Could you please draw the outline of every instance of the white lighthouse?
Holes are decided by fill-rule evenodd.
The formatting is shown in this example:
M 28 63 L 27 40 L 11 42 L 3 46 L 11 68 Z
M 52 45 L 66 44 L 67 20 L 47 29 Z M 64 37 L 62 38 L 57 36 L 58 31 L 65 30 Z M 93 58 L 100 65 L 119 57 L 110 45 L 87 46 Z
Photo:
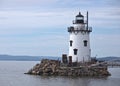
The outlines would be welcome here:
M 73 26 L 68 27 L 68 31 L 70 35 L 69 46 L 69 57 L 73 58 L 72 59 L 72 62 L 87 62 L 91 61 L 91 54 L 90 44 L 90 40 L 89 36 L 91 31 L 92 33 L 92 28 L 90 27 L 88 27 L 88 11 L 87 14 L 86 18 L 87 20 L 85 23 L 84 16 L 79 12 L 78 16 L 77 14 L 75 20 L 73 22 Z

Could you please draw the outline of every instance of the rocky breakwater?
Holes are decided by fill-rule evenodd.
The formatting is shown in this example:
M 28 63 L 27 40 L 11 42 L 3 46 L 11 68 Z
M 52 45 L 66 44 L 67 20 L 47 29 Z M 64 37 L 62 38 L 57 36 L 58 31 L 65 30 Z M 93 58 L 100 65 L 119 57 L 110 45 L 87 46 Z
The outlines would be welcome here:
M 90 66 L 92 65 L 86 66 L 73 66 L 75 67 L 63 66 L 62 62 L 61 64 L 60 61 L 54 60 L 43 59 L 40 64 L 37 64 L 31 69 L 26 73 L 25 74 L 41 75 L 45 75 L 50 76 L 50 75 L 59 76 L 108 76 L 111 74 L 107 71 L 107 67 L 101 66 Z M 61 65 L 62 63 L 62 67 Z

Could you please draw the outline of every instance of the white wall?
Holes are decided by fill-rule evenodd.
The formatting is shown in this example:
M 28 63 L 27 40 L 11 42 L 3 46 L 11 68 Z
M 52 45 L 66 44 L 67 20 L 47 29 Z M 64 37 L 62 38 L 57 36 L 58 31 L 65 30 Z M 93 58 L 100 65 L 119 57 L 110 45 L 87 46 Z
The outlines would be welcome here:
M 91 56 L 90 45 L 89 32 L 80 32 L 76 33 L 72 32 L 71 34 L 70 32 L 70 40 L 74 41 L 73 42 L 71 47 L 69 43 L 69 56 L 72 56 L 72 61 L 74 62 L 78 61 L 78 62 L 82 61 L 83 63 L 83 61 L 88 62 L 89 61 Z M 74 55 L 74 53 L 73 49 L 76 49 L 74 48 L 78 49 L 77 54 L 78 55 Z M 87 46 L 84 46 L 84 42 L 82 41 L 87 40 Z M 85 29 L 83 25 L 82 27 L 83 29 Z M 76 27 L 78 26 L 73 26 Z M 80 27 L 81 29 L 81 26 L 79 26 Z

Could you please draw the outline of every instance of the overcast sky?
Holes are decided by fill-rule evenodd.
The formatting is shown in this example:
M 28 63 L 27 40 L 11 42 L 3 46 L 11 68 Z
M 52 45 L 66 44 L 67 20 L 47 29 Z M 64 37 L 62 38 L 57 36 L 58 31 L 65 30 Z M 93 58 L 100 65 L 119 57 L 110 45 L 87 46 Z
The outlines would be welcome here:
M 0 54 L 20 55 L 51 56 L 61 56 L 63 52 L 64 53 L 68 53 L 69 34 L 67 31 L 67 27 L 71 26 L 75 16 L 77 15 L 80 10 L 83 15 L 86 15 L 86 11 L 89 11 L 89 26 L 92 26 L 93 30 L 94 31 L 90 34 L 91 44 L 92 56 L 96 56 L 100 57 L 105 56 L 120 56 L 120 4 L 119 6 L 120 0 L 0 0 Z

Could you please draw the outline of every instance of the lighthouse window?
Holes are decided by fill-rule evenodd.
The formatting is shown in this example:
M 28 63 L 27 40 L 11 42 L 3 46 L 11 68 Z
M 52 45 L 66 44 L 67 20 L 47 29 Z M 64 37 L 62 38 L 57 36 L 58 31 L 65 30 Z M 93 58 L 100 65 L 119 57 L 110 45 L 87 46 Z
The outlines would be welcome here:
M 70 42 L 70 46 L 72 46 L 73 41 L 71 39 Z
M 87 40 L 84 40 L 84 45 L 86 48 L 87 44 Z
M 78 55 L 77 54 L 78 49 L 74 49 L 74 55 Z
M 75 19 L 79 20 L 83 20 L 83 17 L 78 17 Z

